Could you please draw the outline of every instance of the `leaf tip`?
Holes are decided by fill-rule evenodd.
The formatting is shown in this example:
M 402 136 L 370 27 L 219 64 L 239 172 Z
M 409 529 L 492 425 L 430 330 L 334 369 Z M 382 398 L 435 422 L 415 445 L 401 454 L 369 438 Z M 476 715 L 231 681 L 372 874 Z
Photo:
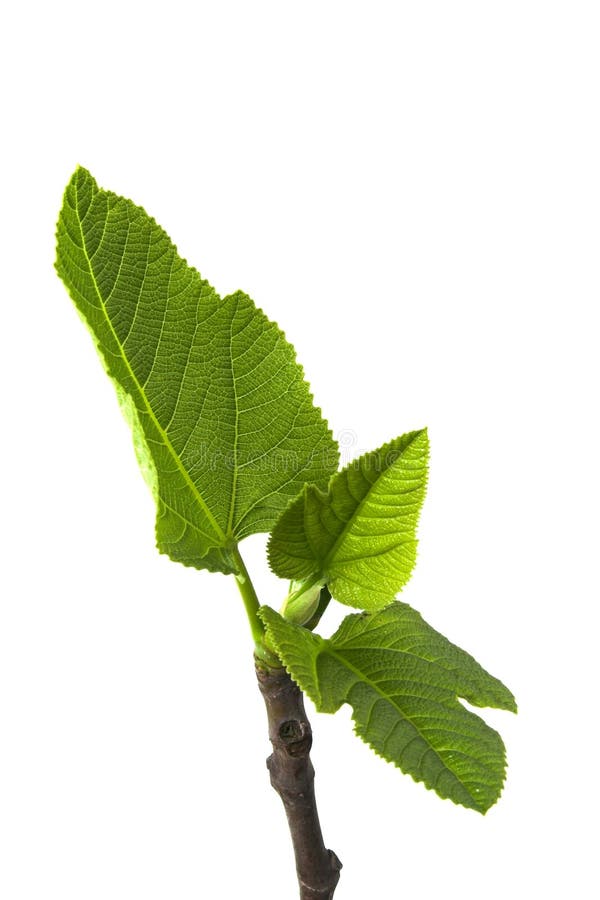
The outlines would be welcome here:
M 97 188 L 97 184 L 90 171 L 82 165 L 78 163 L 69 181 L 69 186 L 78 186 L 87 182 L 92 184 Z

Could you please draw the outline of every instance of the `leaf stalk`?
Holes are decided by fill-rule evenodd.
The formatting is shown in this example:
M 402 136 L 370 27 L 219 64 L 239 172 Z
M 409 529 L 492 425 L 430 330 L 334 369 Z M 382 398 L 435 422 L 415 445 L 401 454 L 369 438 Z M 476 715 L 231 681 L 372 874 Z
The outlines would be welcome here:
M 254 643 L 254 654 L 258 665 L 277 668 L 281 667 L 281 660 L 267 647 L 265 627 L 258 615 L 260 603 L 247 568 L 237 546 L 232 553 L 238 569 L 235 579 L 243 601 Z

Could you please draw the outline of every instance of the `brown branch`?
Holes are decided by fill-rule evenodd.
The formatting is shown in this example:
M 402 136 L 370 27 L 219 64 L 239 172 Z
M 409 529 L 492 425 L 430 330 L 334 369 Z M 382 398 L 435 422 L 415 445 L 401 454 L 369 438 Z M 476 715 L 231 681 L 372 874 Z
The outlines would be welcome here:
M 269 736 L 274 750 L 267 762 L 272 786 L 281 797 L 287 816 L 294 849 L 301 900 L 332 900 L 340 875 L 341 863 L 336 854 L 325 847 L 320 826 L 314 790 L 314 770 L 309 755 L 312 743 L 312 730 L 305 713 L 302 693 L 283 668 L 264 669 L 257 666 L 256 671 L 260 689 L 266 705 L 269 727 Z

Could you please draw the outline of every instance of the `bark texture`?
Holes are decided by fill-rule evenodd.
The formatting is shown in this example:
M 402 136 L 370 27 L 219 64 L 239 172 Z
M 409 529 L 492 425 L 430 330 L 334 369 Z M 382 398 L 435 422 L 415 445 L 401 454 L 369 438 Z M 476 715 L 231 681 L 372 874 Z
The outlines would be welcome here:
M 305 713 L 302 693 L 283 668 L 263 669 L 257 666 L 256 671 L 260 689 L 266 705 L 270 739 L 274 750 L 267 762 L 272 786 L 281 797 L 287 816 L 294 849 L 301 900 L 332 900 L 340 875 L 341 863 L 335 853 L 325 847 L 320 826 L 314 791 L 314 769 L 311 762 L 312 730 Z

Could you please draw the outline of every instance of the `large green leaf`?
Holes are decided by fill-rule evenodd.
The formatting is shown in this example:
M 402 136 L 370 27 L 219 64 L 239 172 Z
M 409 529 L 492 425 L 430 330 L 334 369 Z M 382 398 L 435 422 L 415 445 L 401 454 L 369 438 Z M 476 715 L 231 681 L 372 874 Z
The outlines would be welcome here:
M 365 454 L 332 477 L 327 492 L 314 485 L 308 485 L 278 520 L 269 541 L 269 561 L 276 575 L 310 583 L 326 582 L 333 597 L 344 604 L 366 610 L 378 609 L 388 604 L 409 579 L 416 560 L 416 527 L 426 488 L 428 452 L 428 441 L 426 429 L 405 434 L 376 450 Z
M 306 481 L 324 481 L 337 467 L 337 448 L 319 411 L 315 407 L 292 348 L 281 332 L 241 291 L 221 299 L 207 282 L 180 257 L 166 233 L 138 205 L 99 188 L 88 171 L 78 167 L 67 188 L 57 230 L 57 269 L 92 333 L 109 375 L 116 381 L 121 402 L 133 429 L 137 454 L 157 501 L 157 547 L 175 560 L 197 567 L 230 572 L 236 568 L 232 552 L 237 542 L 249 534 L 269 530 L 280 513 Z
M 262 607 L 260 613 L 267 628 L 268 639 L 294 679 L 322 712 L 334 713 L 344 702 L 352 705 L 357 734 L 379 754 L 441 796 L 483 813 L 499 798 L 505 775 L 505 750 L 500 735 L 458 701 L 459 696 L 476 706 L 485 706 L 517 711 L 512 693 L 471 657 L 425 623 L 419 614 L 404 603 L 397 602 L 374 614 L 348 615 L 334 636 L 327 640 L 287 621 L 269 607 Z

